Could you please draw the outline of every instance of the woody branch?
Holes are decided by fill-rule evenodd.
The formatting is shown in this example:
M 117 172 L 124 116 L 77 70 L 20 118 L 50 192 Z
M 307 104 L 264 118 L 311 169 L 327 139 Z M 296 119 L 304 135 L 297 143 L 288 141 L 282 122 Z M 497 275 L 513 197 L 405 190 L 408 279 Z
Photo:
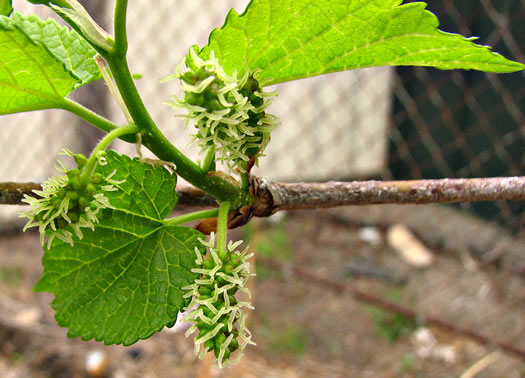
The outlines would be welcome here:
M 355 181 L 347 182 L 331 181 L 323 183 L 291 183 L 273 182 L 262 178 L 252 177 L 252 190 L 255 198 L 254 211 L 255 216 L 268 216 L 278 211 L 286 210 L 324 208 L 355 205 L 386 204 L 419 204 L 465 202 L 512 200 L 525 200 L 525 177 L 501 177 L 491 178 L 385 181 Z M 25 204 L 21 202 L 24 195 L 34 196 L 33 190 L 40 189 L 40 184 L 34 183 L 0 182 L 0 204 Z M 179 196 L 178 207 L 213 207 L 217 204 L 212 197 L 193 187 L 182 186 L 177 189 Z

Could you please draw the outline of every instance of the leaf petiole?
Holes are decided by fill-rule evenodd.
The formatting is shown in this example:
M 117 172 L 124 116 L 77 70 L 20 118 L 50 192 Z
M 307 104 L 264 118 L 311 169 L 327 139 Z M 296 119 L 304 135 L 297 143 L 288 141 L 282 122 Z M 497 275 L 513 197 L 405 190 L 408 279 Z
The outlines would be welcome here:
M 217 246 L 220 257 L 227 253 L 227 231 L 228 215 L 231 203 L 228 201 L 224 201 L 220 203 L 218 216 L 217 231 Z
M 121 136 L 131 134 L 135 134 L 139 132 L 139 127 L 133 125 L 116 128 L 105 136 L 98 144 L 93 150 L 84 168 L 82 176 L 83 178 L 87 178 L 92 174 L 97 162 L 99 152 L 103 151 L 117 138 Z
M 215 161 L 215 146 L 211 146 L 206 152 L 204 158 L 201 163 L 201 168 L 204 174 L 210 171 Z
M 218 216 L 219 210 L 217 209 L 210 209 L 183 215 L 177 217 L 165 219 L 163 224 L 172 226 L 174 225 L 178 225 L 190 222 L 207 218 L 212 218 Z
M 87 108 L 73 100 L 66 98 L 64 98 L 55 106 L 56 108 L 68 111 L 99 129 L 108 133 L 118 128 L 118 125 Z

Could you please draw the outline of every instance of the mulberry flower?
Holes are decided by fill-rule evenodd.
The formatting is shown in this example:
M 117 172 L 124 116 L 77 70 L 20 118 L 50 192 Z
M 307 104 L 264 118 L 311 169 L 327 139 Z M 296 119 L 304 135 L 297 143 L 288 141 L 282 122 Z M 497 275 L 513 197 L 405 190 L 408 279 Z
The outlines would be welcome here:
M 83 236 L 82 228 L 88 228 L 94 231 L 94 226 L 98 221 L 97 213 L 106 208 L 114 208 L 103 192 L 119 190 L 114 186 L 124 182 L 111 179 L 116 170 L 104 178 L 99 172 L 86 176 L 78 169 L 69 170 L 59 161 L 61 167 L 57 167 L 58 171 L 66 174 L 52 177 L 42 183 L 42 190 L 32 191 L 39 197 L 25 196 L 21 201 L 31 205 L 30 210 L 19 214 L 29 219 L 24 228 L 39 227 L 41 245 L 45 246 L 47 237 L 47 248 L 49 249 L 55 237 L 73 246 L 73 235 L 81 240 Z M 73 157 L 81 169 L 87 159 L 82 154 L 72 154 L 69 150 L 64 150 L 64 154 Z M 104 159 L 100 162 L 104 165 Z
M 200 267 L 191 271 L 201 275 L 193 284 L 182 288 L 186 291 L 185 298 L 192 297 L 192 301 L 184 310 L 193 309 L 186 313 L 182 320 L 193 323 L 186 333 L 186 337 L 198 330 L 198 335 L 194 338 L 195 352 L 202 359 L 208 352 L 213 351 L 220 368 L 237 363 L 242 356 L 242 351 L 247 344 L 256 345 L 251 339 L 252 336 L 246 325 L 246 316 L 244 309 L 254 309 L 249 302 L 238 301 L 234 295 L 240 291 L 250 294 L 245 285 L 249 277 L 254 275 L 249 273 L 249 264 L 247 260 L 254 254 L 248 254 L 248 247 L 241 252 L 236 250 L 242 241 L 234 243 L 230 241 L 225 252 L 221 254 L 215 244 L 215 237 L 212 233 L 208 242 L 200 239 L 201 243 L 207 247 L 208 252 L 207 256 L 202 256 L 198 248 L 194 248 L 197 256 L 195 261 Z M 235 357 L 231 357 L 233 353 L 237 353 Z
M 252 157 L 259 158 L 270 140 L 270 133 L 279 123 L 278 118 L 265 112 L 277 92 L 264 92 L 261 86 L 252 73 L 247 72 L 239 79 L 235 71 L 232 76 L 227 75 L 212 51 L 208 60 L 204 60 L 198 56 L 193 47 L 185 61 L 190 70 L 181 73 L 183 61 L 177 66 L 176 74 L 168 79 L 179 78 L 185 93 L 184 99 L 180 100 L 174 97 L 170 105 L 188 110 L 188 114 L 180 116 L 194 123 L 197 130 L 193 137 L 203 152 L 214 147 L 217 153 L 217 160 L 224 162 L 232 169 L 236 167 L 243 171 L 246 164 Z

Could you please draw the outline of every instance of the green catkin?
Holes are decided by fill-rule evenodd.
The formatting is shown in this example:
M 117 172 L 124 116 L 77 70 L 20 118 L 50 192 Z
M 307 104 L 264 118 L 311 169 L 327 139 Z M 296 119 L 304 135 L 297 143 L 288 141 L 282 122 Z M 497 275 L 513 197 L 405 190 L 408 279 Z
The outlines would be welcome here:
M 270 133 L 279 123 L 278 118 L 265 112 L 277 92 L 264 92 L 260 84 L 252 73 L 246 72 L 241 78 L 237 78 L 237 74 L 227 75 L 212 51 L 209 58 L 205 61 L 197 55 L 196 51 L 192 48 L 185 61 L 190 71 L 181 72 L 182 62 L 177 69 L 176 74 L 169 78 L 179 78 L 184 92 L 184 99 L 174 98 L 169 104 L 175 107 L 187 109 L 188 114 L 180 116 L 194 123 L 196 131 L 192 136 L 203 152 L 211 148 L 215 149 L 218 161 L 226 163 L 231 170 L 238 169 L 243 172 L 247 163 L 252 158 L 258 159 L 262 154 L 270 139 Z
M 97 214 L 104 208 L 113 208 L 102 192 L 116 190 L 115 186 L 124 182 L 111 179 L 115 171 L 106 177 L 102 177 L 101 173 L 94 173 L 84 178 L 80 169 L 84 166 L 87 159 L 84 155 L 71 153 L 68 149 L 63 153 L 73 158 L 77 164 L 79 169 L 68 170 L 60 161 L 62 167 L 56 169 L 65 174 L 49 178 L 42 185 L 42 190 L 35 190 L 36 197 L 26 195 L 22 201 L 31 205 L 30 210 L 19 214 L 29 219 L 24 228 L 39 227 L 41 245 L 45 245 L 47 236 L 47 248 L 50 248 L 52 242 L 55 237 L 73 246 L 75 236 L 79 239 L 83 238 L 82 228 L 94 229 L 94 224 L 98 222 Z
M 245 324 L 246 316 L 245 309 L 254 309 L 249 302 L 238 302 L 234 295 L 240 291 L 250 294 L 245 286 L 247 279 L 253 275 L 249 273 L 249 265 L 247 261 L 251 254 L 247 254 L 248 248 L 241 252 L 236 250 L 240 243 L 229 243 L 224 254 L 220 254 L 215 242 L 215 235 L 212 233 L 208 242 L 200 240 L 203 245 L 207 247 L 208 253 L 204 258 L 196 247 L 196 263 L 201 267 L 191 270 L 202 275 L 193 284 L 183 288 L 187 292 L 184 297 L 192 297 L 192 302 L 186 307 L 187 313 L 182 320 L 193 323 L 186 335 L 188 336 L 197 330 L 199 335 L 195 337 L 195 352 L 202 358 L 209 352 L 213 352 L 219 367 L 224 367 L 238 362 L 246 345 L 255 343 L 251 340 L 251 334 Z

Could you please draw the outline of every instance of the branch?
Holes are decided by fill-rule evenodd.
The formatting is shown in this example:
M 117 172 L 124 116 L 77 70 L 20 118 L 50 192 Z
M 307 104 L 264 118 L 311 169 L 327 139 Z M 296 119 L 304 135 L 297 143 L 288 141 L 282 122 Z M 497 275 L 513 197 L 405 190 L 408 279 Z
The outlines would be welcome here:
M 256 198 L 255 209 L 255 216 L 268 216 L 278 211 L 285 210 L 324 208 L 352 205 L 391 204 L 419 204 L 510 200 L 525 200 L 525 177 L 498 177 L 494 178 L 453 179 L 396 181 L 363 181 L 341 182 L 331 181 L 324 183 L 285 183 L 273 182 L 263 179 L 255 178 L 252 183 Z
M 36 183 L 29 182 L 27 183 L 5 182 L 0 182 L 0 204 L 15 205 L 27 205 L 21 202 L 25 194 L 32 196 L 35 196 L 32 190 L 41 190 L 41 185 Z
M 514 345 L 508 343 L 496 341 L 471 329 L 463 328 L 439 318 L 418 313 L 411 309 L 386 300 L 382 298 L 355 288 L 349 285 L 325 278 L 297 267 L 291 264 L 284 264 L 275 260 L 257 256 L 257 262 L 275 270 L 286 272 L 292 272 L 298 279 L 324 287 L 337 293 L 346 294 L 351 296 L 356 300 L 377 306 L 388 311 L 400 314 L 409 319 L 416 321 L 420 321 L 443 329 L 455 335 L 459 335 L 467 337 L 485 345 L 498 347 L 525 360 L 525 350 L 521 349 Z
M 268 216 L 278 211 L 287 210 L 324 208 L 353 205 L 388 204 L 419 204 L 510 200 L 525 200 L 525 177 L 514 177 L 459 179 L 422 180 L 400 181 L 367 181 L 312 183 L 288 183 L 272 182 L 265 179 L 253 177 L 252 188 L 255 197 L 254 212 L 256 216 Z M 217 203 L 214 198 L 193 187 L 183 186 L 178 188 L 179 201 L 177 206 L 184 207 L 216 207 Z M 32 189 L 40 189 L 40 185 L 33 183 L 8 183 L 0 183 L 0 204 L 20 204 L 24 194 L 32 195 Z
M 31 182 L 26 183 L 10 182 L 0 182 L 0 205 L 27 205 L 27 203 L 21 201 L 25 195 L 37 197 L 32 190 L 40 190 L 42 189 L 40 184 Z M 179 200 L 177 204 L 177 208 L 189 207 L 194 208 L 217 207 L 217 202 L 213 197 L 194 187 L 188 186 L 180 186 L 177 190 Z

